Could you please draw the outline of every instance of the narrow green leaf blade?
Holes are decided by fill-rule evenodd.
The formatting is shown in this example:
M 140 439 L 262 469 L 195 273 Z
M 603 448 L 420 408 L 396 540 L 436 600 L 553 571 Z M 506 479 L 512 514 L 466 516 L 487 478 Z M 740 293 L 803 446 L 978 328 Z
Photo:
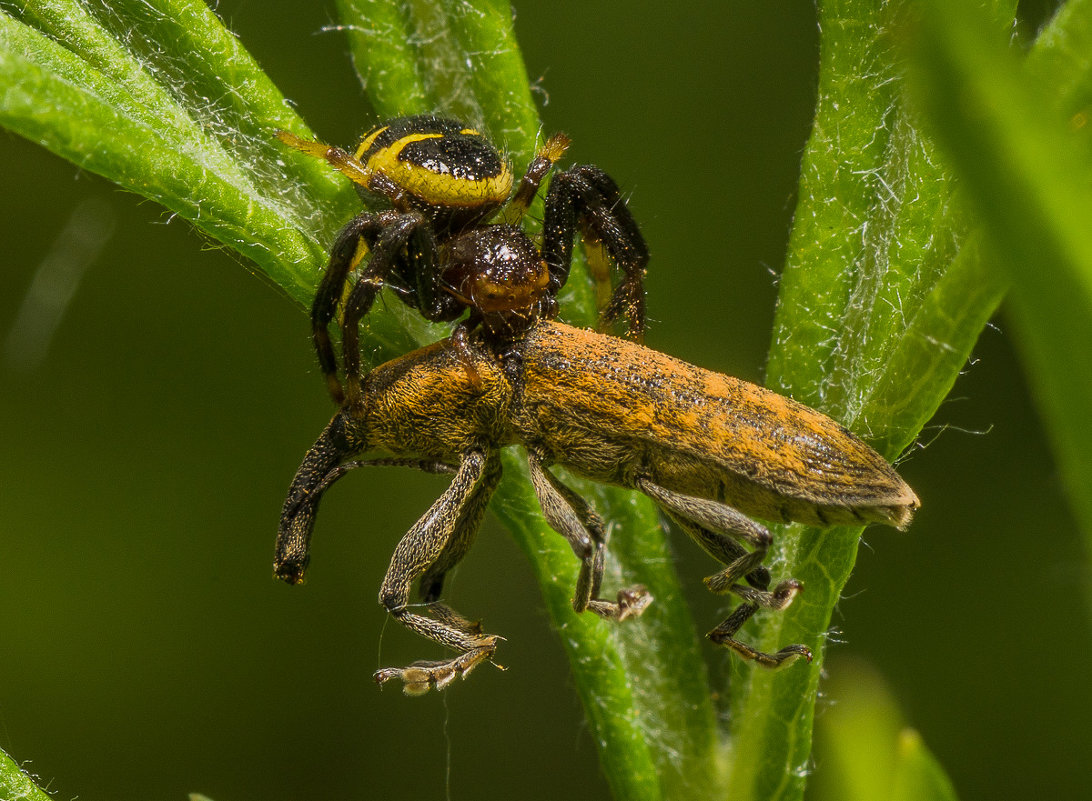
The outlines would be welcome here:
M 981 15 L 960 6 L 928 2 L 912 51 L 916 96 L 961 175 L 1000 261 L 1015 282 L 1011 306 L 1019 345 L 1075 511 L 1092 549 L 1092 428 L 1087 425 L 1087 411 L 1092 402 L 1092 361 L 1083 357 L 1092 343 L 1092 202 L 1092 150 L 1085 134 L 1070 130 L 1072 119 L 1058 112 L 1052 88 L 1030 80 L 1014 57 L 989 39 Z M 1081 29 L 1088 35 L 1088 4 L 1084 2 Z M 1076 36 L 1078 19 L 1070 18 Z M 1079 59 L 1087 69 L 1087 53 Z
M 415 33 L 409 4 L 392 0 L 337 0 L 340 18 L 343 22 L 349 42 L 355 68 L 376 112 L 382 117 L 393 117 L 434 110 L 440 106 L 427 83 L 427 77 L 422 68 L 427 67 L 418 51 L 418 38 Z
M 951 781 L 932 753 L 927 748 L 919 733 L 912 729 L 905 729 L 900 733 L 897 745 L 897 757 L 891 801 L 957 801 L 957 795 Z
M 52 801 L 52 797 L 37 786 L 32 778 L 21 769 L 9 755 L 0 750 L 0 798 L 12 801 Z
M 878 799 L 905 801 L 956 801 L 956 795 L 949 779 L 924 744 L 920 735 L 906 726 L 903 715 L 889 689 L 875 670 L 864 663 L 839 661 L 827 689 L 833 702 L 816 725 L 816 757 L 822 766 L 808 795 L 815 801 L 871 801 Z
M 1006 279 L 982 260 L 981 248 L 965 247 L 967 223 L 953 195 L 952 180 L 919 130 L 904 97 L 901 67 L 892 35 L 898 4 L 881 7 L 861 0 L 821 3 L 820 72 L 816 118 L 803 161 L 800 191 L 787 263 L 783 276 L 766 380 L 770 386 L 827 412 L 874 443 L 888 459 L 894 459 L 914 439 L 952 385 L 981 330 L 1005 291 Z M 791 575 L 804 582 L 805 594 L 784 614 L 763 616 L 745 635 L 768 651 L 799 641 L 812 647 L 817 660 L 809 669 L 797 664 L 775 675 L 745 667 L 736 669 L 731 693 L 732 797 L 743 799 L 800 799 L 809 769 L 812 719 L 823 660 L 823 635 L 854 563 L 861 528 L 809 529 L 778 527 L 774 575 Z M 994 29 L 999 40 L 1011 24 L 1014 2 L 991 5 Z
M 0 14 L 0 123 L 82 167 L 116 181 L 121 186 L 156 201 L 195 224 L 199 229 L 257 262 L 276 284 L 301 302 L 313 292 L 313 273 L 302 266 L 322 259 L 319 244 L 290 223 L 294 212 L 278 199 L 259 195 L 247 174 L 236 166 L 223 170 L 220 147 L 201 135 L 189 136 L 150 120 L 147 105 L 112 86 L 112 79 L 64 47 L 8 15 Z
M 1044 91 L 1044 97 L 1065 115 L 1074 115 L 1073 124 L 1083 126 L 1088 124 L 1088 114 L 1092 104 L 1092 0 L 1069 0 L 1058 9 L 1056 14 L 1040 33 L 1028 54 L 1024 68 Z

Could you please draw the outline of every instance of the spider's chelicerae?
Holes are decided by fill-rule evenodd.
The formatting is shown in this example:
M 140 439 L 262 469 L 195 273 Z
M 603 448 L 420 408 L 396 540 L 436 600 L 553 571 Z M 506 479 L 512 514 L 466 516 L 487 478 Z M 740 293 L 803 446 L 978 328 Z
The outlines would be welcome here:
M 481 326 L 494 341 L 518 337 L 536 320 L 556 317 L 558 293 L 568 277 L 577 232 L 594 253 L 605 253 L 623 274 L 611 293 L 609 270 L 592 269 L 602 296 L 611 295 L 601 312 L 604 324 L 626 316 L 630 337 L 640 340 L 644 327 L 643 277 L 648 259 L 648 248 L 614 181 L 595 165 L 576 165 L 555 173 L 546 194 L 541 246 L 535 244 L 520 225 L 542 182 L 570 144 L 565 134 L 554 134 L 538 150 L 514 192 L 511 166 L 486 136 L 459 121 L 431 116 L 413 116 L 386 121 L 367 133 L 354 153 L 278 131 L 279 140 L 309 155 L 323 159 L 356 183 L 362 196 L 373 208 L 354 217 L 337 236 L 311 311 L 314 345 L 333 401 L 358 407 L 360 399 L 359 323 L 372 306 L 380 288 L 387 285 L 431 322 L 455 321 L 469 309 L 469 316 L 454 329 L 452 339 L 473 377 L 467 334 Z M 329 330 L 342 298 L 343 391 Z

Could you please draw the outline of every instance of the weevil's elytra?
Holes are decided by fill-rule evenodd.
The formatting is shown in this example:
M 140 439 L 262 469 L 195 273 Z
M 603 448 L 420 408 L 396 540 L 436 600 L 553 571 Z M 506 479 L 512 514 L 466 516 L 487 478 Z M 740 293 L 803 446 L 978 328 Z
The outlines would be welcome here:
M 363 380 L 361 405 L 341 409 L 307 454 L 291 486 L 282 513 L 274 568 L 277 576 L 294 584 L 302 580 L 308 561 L 311 534 L 321 495 L 348 469 L 387 461 L 350 461 L 359 454 L 379 449 L 405 458 L 399 462 L 434 471 L 451 464 L 452 484 L 399 542 L 379 595 L 382 603 L 406 627 L 458 652 L 454 658 L 377 671 L 379 683 L 399 678 L 410 695 L 441 688 L 492 657 L 498 641 L 439 602 L 445 574 L 466 554 L 500 476 L 499 448 L 514 444 L 524 446 L 533 487 L 548 523 L 566 538 L 582 565 L 572 606 L 617 621 L 638 616 L 652 600 L 643 587 L 623 588 L 612 601 L 600 597 L 606 542 L 604 523 L 588 504 L 547 469 L 556 464 L 584 477 L 644 492 L 695 542 L 724 566 L 705 581 L 711 591 L 737 595 L 742 603 L 707 636 L 764 666 L 777 667 L 812 655 L 802 644 L 766 654 L 735 638 L 740 626 L 760 609 L 783 610 L 803 587 L 791 578 L 772 587 L 769 571 L 762 565 L 773 535 L 749 516 L 819 525 L 875 521 L 905 527 L 919 504 L 916 495 L 878 454 L 829 417 L 759 387 L 698 368 L 628 341 L 539 320 L 510 351 L 496 350 L 482 340 L 469 350 L 473 379 L 458 348 L 447 340 L 377 367 Z M 410 587 L 418 579 L 424 607 L 410 606 Z
M 634 474 L 642 471 L 678 491 L 727 502 L 744 513 L 767 520 L 787 520 L 819 526 L 875 521 L 904 528 L 919 500 L 882 457 L 836 421 L 800 403 L 749 382 L 698 368 L 661 353 L 587 331 L 539 326 L 525 340 L 530 358 L 524 359 L 523 407 L 536 418 L 531 426 L 550 431 L 580 429 L 574 438 L 583 441 L 604 438 L 604 447 L 627 455 L 603 460 L 601 473 L 582 472 L 596 480 L 633 487 Z
M 547 177 L 570 145 L 567 137 L 557 133 L 541 145 L 514 191 L 512 168 L 500 152 L 483 134 L 458 121 L 426 115 L 389 120 L 366 134 L 354 154 L 281 131 L 276 136 L 287 145 L 326 162 L 352 180 L 371 209 L 352 218 L 337 235 L 311 310 L 314 345 L 331 396 L 336 403 L 360 404 L 359 324 L 385 285 L 431 322 L 453 322 L 466 315 L 452 333 L 470 377 L 474 377 L 466 344 L 470 332 L 483 327 L 493 339 L 516 339 L 539 319 L 550 319 L 558 314 L 557 297 L 570 272 L 574 242 L 578 235 L 623 274 L 613 288 L 609 268 L 592 271 L 599 295 L 605 299 L 601 314 L 604 326 L 624 316 L 629 322 L 629 336 L 639 340 L 644 330 L 644 275 L 649 256 L 647 246 L 614 181 L 595 165 L 576 165 L 555 173 L 546 192 L 541 243 L 536 243 L 522 230 L 522 219 Z M 344 385 L 341 381 L 329 327 L 341 313 Z

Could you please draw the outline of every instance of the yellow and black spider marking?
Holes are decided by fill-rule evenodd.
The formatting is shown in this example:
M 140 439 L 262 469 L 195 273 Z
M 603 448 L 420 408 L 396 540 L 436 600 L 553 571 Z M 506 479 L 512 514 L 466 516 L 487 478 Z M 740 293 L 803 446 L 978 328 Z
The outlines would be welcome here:
M 274 575 L 294 585 L 302 581 L 309 561 L 311 535 L 322 495 L 337 479 L 358 466 L 394 464 L 453 474 L 450 486 L 398 543 L 380 591 L 380 603 L 407 628 L 456 652 L 452 658 L 378 670 L 378 683 L 399 679 L 408 695 L 441 688 L 493 657 L 499 639 L 439 602 L 445 576 L 467 553 L 501 475 L 500 448 L 522 445 L 530 478 L 547 523 L 567 540 L 581 564 L 572 603 L 574 610 L 616 621 L 637 617 L 653 600 L 643 586 L 622 589 L 612 598 L 600 597 L 607 540 L 605 523 L 589 504 L 548 469 L 554 464 L 591 480 L 641 491 L 722 567 L 704 581 L 711 592 L 734 595 L 741 601 L 707 637 L 764 667 L 778 667 L 813 656 L 806 646 L 796 643 L 767 654 L 736 638 L 740 627 L 760 610 L 784 610 L 803 587 L 791 577 L 774 584 L 763 562 L 773 542 L 771 531 L 753 518 L 821 526 L 875 522 L 905 528 L 920 504 L 917 497 L 884 458 L 833 419 L 770 390 L 694 366 L 629 341 L 548 321 L 535 321 L 513 349 L 498 350 L 481 334 L 469 352 L 476 380 L 472 380 L 455 345 L 445 340 L 377 367 L 365 377 L 360 409 L 341 408 L 308 452 L 289 489 L 279 524 Z M 395 458 L 357 459 L 371 450 L 386 452 Z M 410 592 L 417 581 L 423 604 L 411 604 Z
M 455 121 L 432 117 L 410 117 L 386 123 L 366 133 L 354 156 L 370 174 L 381 175 L 412 197 L 422 209 L 437 216 L 448 225 L 473 223 L 476 217 L 494 210 L 506 202 L 512 189 L 513 177 L 509 164 L 484 135 Z
M 449 323 L 469 312 L 451 336 L 470 378 L 477 380 L 467 342 L 469 334 L 480 326 L 494 342 L 514 341 L 538 319 L 551 319 L 558 313 L 557 296 L 568 277 L 576 234 L 602 252 L 623 277 L 612 288 L 609 268 L 595 273 L 606 301 L 601 315 L 605 324 L 625 316 L 631 338 L 640 340 L 644 329 L 644 275 L 649 256 L 647 246 L 614 181 L 595 165 L 575 165 L 553 175 L 545 199 L 542 240 L 537 244 L 522 230 L 521 221 L 544 181 L 570 144 L 565 134 L 556 134 L 543 142 L 514 191 L 512 169 L 502 154 L 482 133 L 458 121 L 429 115 L 389 120 L 368 132 L 354 153 L 279 131 L 277 137 L 288 146 L 325 161 L 352 180 L 371 209 L 353 218 L 336 237 L 326 271 L 316 293 L 311 312 L 314 344 L 331 396 L 338 405 L 347 398 L 354 408 L 360 404 L 359 322 L 371 309 L 380 288 L 387 285 L 428 320 Z M 343 390 L 329 328 L 341 308 Z

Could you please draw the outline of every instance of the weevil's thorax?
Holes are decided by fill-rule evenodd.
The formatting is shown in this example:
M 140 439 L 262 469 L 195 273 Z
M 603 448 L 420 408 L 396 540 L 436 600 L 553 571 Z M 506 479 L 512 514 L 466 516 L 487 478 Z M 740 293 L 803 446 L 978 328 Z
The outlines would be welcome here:
M 366 133 L 354 156 L 378 178 L 372 181 L 373 192 L 409 206 L 426 215 L 438 233 L 459 231 L 483 221 L 507 200 L 512 189 L 513 177 L 510 165 L 484 135 L 460 122 L 431 116 L 417 116 L 393 120 Z M 367 202 L 374 200 L 363 186 L 361 192 Z
M 364 411 L 356 420 L 356 436 L 367 440 L 367 450 L 381 449 L 393 453 L 457 461 L 460 455 L 471 449 L 491 449 L 513 442 L 513 434 L 509 423 L 512 387 L 498 360 L 486 351 L 473 348 L 470 356 L 478 381 L 474 379 L 448 339 L 384 364 L 369 373 L 364 384 Z

